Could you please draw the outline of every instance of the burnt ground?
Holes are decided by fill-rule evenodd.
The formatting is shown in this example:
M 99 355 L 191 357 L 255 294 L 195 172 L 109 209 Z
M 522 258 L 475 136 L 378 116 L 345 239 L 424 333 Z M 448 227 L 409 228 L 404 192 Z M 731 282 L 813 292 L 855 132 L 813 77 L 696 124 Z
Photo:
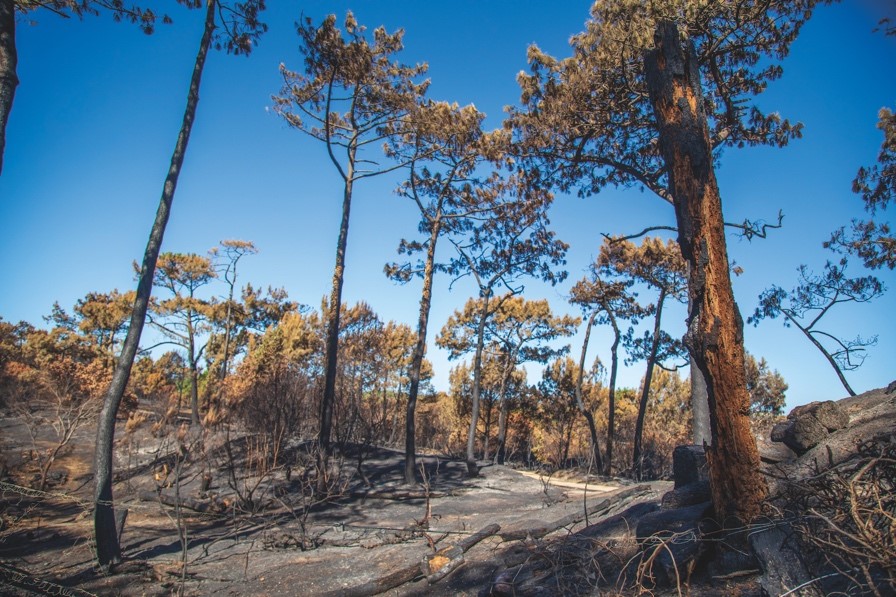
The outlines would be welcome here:
M 118 443 L 116 507 L 129 509 L 121 541 L 125 560 L 112 575 L 103 575 L 95 568 L 92 535 L 90 464 L 94 431 L 82 429 L 72 451 L 54 467 L 53 484 L 43 493 L 24 488 L 34 479 L 27 474 L 28 451 L 15 442 L 23 431 L 7 419 L 0 422 L 3 453 L 9 468 L 21 472 L 3 479 L 1 504 L 3 524 L 0 534 L 0 586 L 12 595 L 61 594 L 55 584 L 99 595 L 339 595 L 420 563 L 429 553 L 450 546 L 495 522 L 504 533 L 538 528 L 571 516 L 607 498 L 615 505 L 589 517 L 590 523 L 632 504 L 632 497 L 614 502 L 613 497 L 631 487 L 620 480 L 581 483 L 582 478 L 552 478 L 496 465 L 484 466 L 478 478 L 468 479 L 464 462 L 423 455 L 431 498 L 428 521 L 426 487 L 409 488 L 401 484 L 403 460 L 401 452 L 376 447 L 361 466 L 369 484 L 357 472 L 353 453 L 343 463 L 341 486 L 330 499 L 305 511 L 310 481 L 280 468 L 266 477 L 255 492 L 255 512 L 238 505 L 220 458 L 185 460 L 175 485 L 170 438 L 155 439 L 147 433 L 127 434 Z M 424 579 L 405 583 L 385 595 L 475 595 L 488 587 L 496 571 L 505 567 L 504 553 L 529 549 L 533 539 L 506 541 L 493 534 L 468 550 L 460 567 L 432 586 Z M 175 508 L 157 500 L 160 489 L 163 496 L 185 498 L 205 512 Z M 639 493 L 635 500 L 657 499 L 671 484 L 660 482 Z M 584 521 L 559 527 L 552 535 L 564 535 L 585 525 Z M 211 486 L 200 492 L 202 472 L 212 471 Z M 238 461 L 247 451 L 234 440 Z M 244 469 L 237 473 L 238 484 L 246 484 Z

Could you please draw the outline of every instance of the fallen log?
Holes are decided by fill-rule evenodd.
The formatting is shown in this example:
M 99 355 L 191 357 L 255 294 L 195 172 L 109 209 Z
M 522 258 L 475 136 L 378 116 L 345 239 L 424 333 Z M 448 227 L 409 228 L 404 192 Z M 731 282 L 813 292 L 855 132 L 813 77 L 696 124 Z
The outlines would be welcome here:
M 432 584 L 443 578 L 463 563 L 463 554 L 482 540 L 497 533 L 500 529 L 500 525 L 492 524 L 465 538 L 454 545 L 445 548 L 425 558 L 422 563 L 408 565 L 385 576 L 375 579 L 354 587 L 342 589 L 328 593 L 328 597 L 344 596 L 349 597 L 366 597 L 379 594 L 424 577 Z
M 381 578 L 375 579 L 354 587 L 342 589 L 325 594 L 328 597 L 366 597 L 382 593 L 407 583 L 423 577 L 424 575 L 419 564 L 416 563 L 402 568 Z
M 538 539 L 558 529 L 576 524 L 591 516 L 607 511 L 618 503 L 632 497 L 646 493 L 651 490 L 649 485 L 639 485 L 622 491 L 614 495 L 584 509 L 576 511 L 555 521 L 540 523 L 530 527 L 511 528 L 500 533 L 500 537 L 505 541 L 522 540 L 529 538 Z
M 499 525 L 493 523 L 453 545 L 440 550 L 435 554 L 427 556 L 422 566 L 429 584 L 434 584 L 449 574 L 464 562 L 464 554 L 472 547 L 488 537 L 496 534 L 500 529 Z

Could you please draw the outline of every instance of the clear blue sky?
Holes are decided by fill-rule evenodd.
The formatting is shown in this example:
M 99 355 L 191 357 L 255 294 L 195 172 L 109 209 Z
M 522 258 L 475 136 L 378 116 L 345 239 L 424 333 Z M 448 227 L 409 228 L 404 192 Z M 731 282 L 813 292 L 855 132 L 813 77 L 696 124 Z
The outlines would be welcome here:
M 170 3 L 174 25 L 160 26 L 152 37 L 106 16 L 64 20 L 44 10 L 33 13 L 18 27 L 19 85 L 10 120 L 0 194 L 0 316 L 9 321 L 27 320 L 38 325 L 56 300 L 67 309 L 88 292 L 133 288 L 131 261 L 141 258 L 183 112 L 187 86 L 201 31 L 201 11 L 190 12 Z M 432 98 L 474 104 L 488 115 L 488 126 L 500 127 L 503 107 L 519 100 L 515 74 L 526 68 L 525 49 L 532 42 L 558 57 L 568 54 L 568 36 L 582 30 L 589 2 L 461 1 L 448 4 L 388 1 L 336 2 L 275 0 L 263 18 L 271 28 L 250 58 L 211 53 L 203 80 L 200 105 L 163 250 L 203 253 L 224 238 L 252 239 L 262 252 L 243 261 L 241 282 L 285 287 L 293 299 L 316 307 L 329 289 L 340 209 L 341 185 L 319 144 L 291 129 L 270 111 L 270 95 L 280 90 L 279 62 L 297 70 L 302 65 L 293 24 L 302 12 L 316 21 L 352 7 L 360 24 L 406 29 L 404 62 L 429 62 Z M 743 316 L 752 314 L 759 292 L 772 282 L 791 288 L 800 262 L 819 270 L 828 256 L 820 246 L 833 229 L 865 214 L 850 186 L 858 166 L 874 163 L 883 137 L 875 127 L 879 108 L 896 105 L 896 38 L 871 33 L 880 17 L 896 12 L 892 1 L 854 0 L 819 9 L 793 47 L 782 78 L 762 97 L 761 105 L 805 124 L 805 138 L 784 149 L 728 150 L 718 174 L 728 221 L 774 217 L 781 208 L 786 226 L 763 241 L 729 240 L 729 254 L 745 271 L 733 284 Z M 358 184 L 352 215 L 344 301 L 367 300 L 383 319 L 415 323 L 420 283 L 397 287 L 382 275 L 383 263 L 394 259 L 399 238 L 416 233 L 416 211 L 391 192 L 398 180 L 381 178 Z M 631 191 L 609 191 L 591 199 L 558 196 L 551 219 L 561 238 L 570 243 L 568 282 L 553 289 L 529 283 L 527 297 L 549 297 L 556 312 L 573 312 L 564 297 L 597 252 L 601 232 L 624 233 L 674 221 L 671 209 L 652 195 Z M 780 371 L 790 385 L 788 405 L 846 395 L 822 357 L 798 332 L 775 321 L 746 329 L 746 348 Z M 892 290 L 875 304 L 852 306 L 830 316 L 830 330 L 846 336 L 879 334 L 880 340 L 861 369 L 846 375 L 858 392 L 882 386 L 895 379 L 894 273 L 879 274 Z M 429 340 L 474 290 L 462 284 L 448 292 L 448 279 L 437 281 Z M 431 344 L 429 356 L 436 368 L 436 386 L 446 390 L 450 362 Z M 608 335 L 596 333 L 589 355 L 607 357 Z M 624 385 L 636 386 L 644 370 L 641 363 L 621 376 Z M 666 316 L 672 334 L 683 332 L 683 310 Z M 571 340 L 576 354 L 582 339 Z

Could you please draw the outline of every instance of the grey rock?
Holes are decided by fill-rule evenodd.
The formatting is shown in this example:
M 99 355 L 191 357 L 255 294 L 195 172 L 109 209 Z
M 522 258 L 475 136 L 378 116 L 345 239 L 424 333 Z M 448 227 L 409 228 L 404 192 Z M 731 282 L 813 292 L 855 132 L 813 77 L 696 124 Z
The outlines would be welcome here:
M 802 455 L 823 441 L 828 435 L 827 429 L 813 416 L 806 416 L 797 418 L 793 421 L 793 425 L 789 427 L 782 442 L 799 455 Z
M 784 421 L 774 425 L 771 431 L 770 437 L 773 442 L 784 442 L 789 430 L 793 425 L 793 421 Z
M 794 408 L 788 416 L 788 419 L 797 421 L 806 417 L 813 417 L 826 428 L 827 431 L 832 432 L 844 428 L 849 424 L 850 418 L 846 411 L 834 401 L 826 401 L 822 402 L 815 402 Z

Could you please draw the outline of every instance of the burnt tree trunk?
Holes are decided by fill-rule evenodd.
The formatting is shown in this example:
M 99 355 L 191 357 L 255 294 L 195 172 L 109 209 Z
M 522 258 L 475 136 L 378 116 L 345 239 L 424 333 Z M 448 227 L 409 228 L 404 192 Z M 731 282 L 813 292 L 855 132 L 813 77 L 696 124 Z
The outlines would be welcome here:
M 17 75 L 17 52 L 15 42 L 15 0 L 0 0 L 0 172 L 2 174 L 3 158 L 6 136 L 6 127 L 13 102 L 16 88 L 19 82 Z
M 336 260 L 334 268 L 331 293 L 329 301 L 327 319 L 327 332 L 325 350 L 325 383 L 319 413 L 319 465 L 322 473 L 320 479 L 325 479 L 324 473 L 329 460 L 333 410 L 335 402 L 339 332 L 341 311 L 341 301 L 344 277 L 345 261 L 353 186 L 354 168 L 354 145 L 352 145 L 350 162 L 345 179 L 342 215 L 337 243 Z
M 121 551 L 112 499 L 113 442 L 116 416 L 127 385 L 146 317 L 157 262 L 198 104 L 201 79 L 215 24 L 216 0 L 207 0 L 207 10 L 204 28 L 191 79 L 185 112 L 162 193 L 155 220 L 150 233 L 139 276 L 137 291 L 127 335 L 117 362 L 113 377 L 105 396 L 99 419 L 95 452 L 95 500 L 94 521 L 97 559 L 100 567 L 107 569 L 121 561 Z
M 748 417 L 750 401 L 746 387 L 742 320 L 734 299 L 730 279 L 720 194 L 716 180 L 696 56 L 691 44 L 682 44 L 677 27 L 672 22 L 660 22 L 655 33 L 655 49 L 646 53 L 645 66 L 647 85 L 659 132 L 659 146 L 667 168 L 676 214 L 680 251 L 689 265 L 689 288 L 691 308 L 685 342 L 706 382 L 709 405 L 712 443 L 707 452 L 715 515 L 725 526 L 738 526 L 756 517 L 768 488 L 759 471 L 759 455 Z
M 491 292 L 490 287 L 481 291 L 482 299 L 482 307 L 478 324 L 477 341 L 474 358 L 474 379 L 471 412 L 471 421 L 468 433 L 466 452 L 466 461 L 469 477 L 477 477 L 479 469 L 475 457 L 475 438 L 479 415 L 481 388 L 482 360 L 486 321 L 489 313 L 488 309 Z
M 432 226 L 424 269 L 423 285 L 417 329 L 417 341 L 415 345 L 409 377 L 409 390 L 406 414 L 405 458 L 404 479 L 405 483 L 412 484 L 416 482 L 415 437 L 415 412 L 419 389 L 422 365 L 426 346 L 426 339 L 432 295 L 432 289 L 435 266 L 435 255 L 436 245 L 441 229 L 441 220 L 438 216 L 431 225 Z
M 662 311 L 666 296 L 666 289 L 661 288 L 657 303 L 652 342 L 650 352 L 648 356 L 644 382 L 640 399 L 634 433 L 633 448 L 633 466 L 637 480 L 641 480 L 643 469 L 642 441 L 644 424 L 652 379 L 653 372 L 656 362 L 660 341 Z
M 597 316 L 598 312 L 594 311 L 589 318 L 586 324 L 585 333 L 579 363 L 575 392 L 576 405 L 588 424 L 592 447 L 594 466 L 597 471 L 603 473 L 604 470 L 594 418 L 590 410 L 585 404 L 583 394 L 583 383 L 586 355 L 590 337 L 591 329 Z
M 613 466 L 613 449 L 615 429 L 615 394 L 619 360 L 618 354 L 618 350 L 621 339 L 621 333 L 616 318 L 608 307 L 607 314 L 614 332 L 614 339 L 611 349 L 611 364 L 609 380 L 608 397 L 608 423 L 605 460 L 605 475 L 611 475 Z

